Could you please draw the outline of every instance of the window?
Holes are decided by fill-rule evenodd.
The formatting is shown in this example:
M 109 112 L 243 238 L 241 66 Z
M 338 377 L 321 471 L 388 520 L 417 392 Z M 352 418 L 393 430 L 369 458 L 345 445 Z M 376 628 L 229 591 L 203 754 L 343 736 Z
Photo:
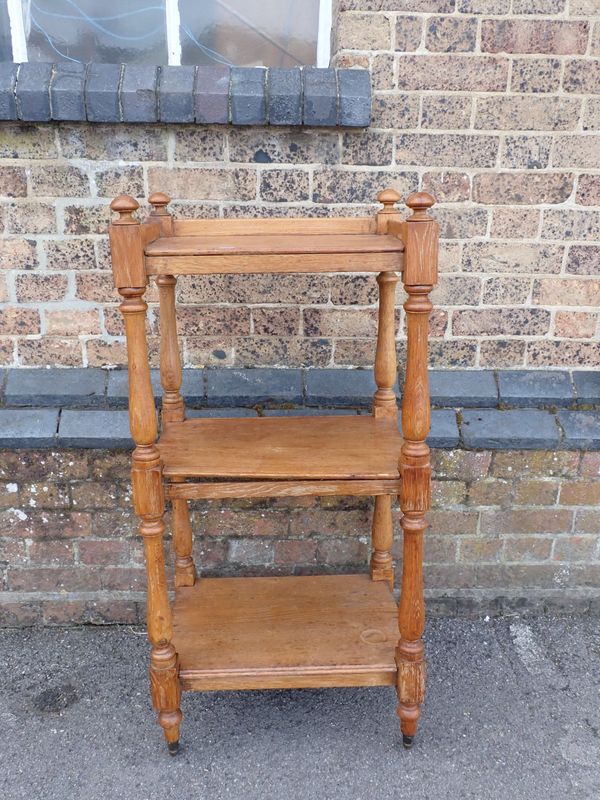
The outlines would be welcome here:
M 175 64 L 214 64 L 287 67 L 302 65 L 328 66 L 329 60 L 332 0 L 193 0 L 123 0 L 117 4 L 101 0 L 0 0 L 0 60 L 27 61 L 72 61 L 83 62 Z

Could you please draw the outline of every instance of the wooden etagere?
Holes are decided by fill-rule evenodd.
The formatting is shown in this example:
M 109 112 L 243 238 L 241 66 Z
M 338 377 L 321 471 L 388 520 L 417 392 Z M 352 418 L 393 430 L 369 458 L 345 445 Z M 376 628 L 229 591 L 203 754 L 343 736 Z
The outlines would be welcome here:
M 149 199 L 153 209 L 147 222 L 140 223 L 133 215 L 139 204 L 130 196 L 117 197 L 110 206 L 118 215 L 109 228 L 114 280 L 121 296 L 128 348 L 130 429 L 135 443 L 132 459 L 133 499 L 144 543 L 147 573 L 147 611 L 152 699 L 171 754 L 178 752 L 181 689 L 197 690 L 396 685 L 404 745 L 411 746 L 425 693 L 424 622 L 422 551 L 425 513 L 430 504 L 429 419 L 427 356 L 429 294 L 437 278 L 437 225 L 427 214 L 434 201 L 427 193 L 415 193 L 406 200 L 412 214 L 404 221 L 396 207 L 399 196 L 389 188 L 378 195 L 382 207 L 373 218 L 210 220 L 174 220 L 167 210 L 168 196 L 156 192 Z M 376 384 L 372 415 L 238 419 L 186 419 L 176 321 L 175 288 L 179 274 L 375 272 L 379 289 L 379 325 L 374 367 Z M 193 536 L 188 509 L 189 499 L 306 495 L 374 495 L 370 574 L 276 577 L 198 578 L 192 555 Z M 160 299 L 160 371 L 163 390 L 160 437 L 151 385 L 145 329 L 145 293 L 150 275 L 155 277 Z M 395 327 L 395 295 L 399 272 L 406 291 L 407 356 L 402 406 L 402 436 L 397 426 Z M 404 541 L 400 609 L 393 598 L 392 497 L 399 496 Z M 172 503 L 172 538 L 175 555 L 175 601 L 170 605 L 163 553 L 165 501 Z

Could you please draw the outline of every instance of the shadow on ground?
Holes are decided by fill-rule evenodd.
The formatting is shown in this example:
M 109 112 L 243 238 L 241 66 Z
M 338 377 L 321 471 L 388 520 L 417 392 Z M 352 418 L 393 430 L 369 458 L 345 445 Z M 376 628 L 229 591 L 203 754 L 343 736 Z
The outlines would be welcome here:
M 146 675 L 147 642 L 140 631 L 129 628 L 6 630 L 0 632 L 0 796 L 5 800 L 80 800 L 133 800 L 183 798 L 221 799 L 350 800 L 422 800 L 596 800 L 600 799 L 600 621 L 592 618 L 515 618 L 486 621 L 435 619 L 428 626 L 429 681 L 427 702 L 414 750 L 402 750 L 393 689 L 383 688 L 184 694 L 182 748 L 177 759 L 169 758 L 150 706 Z

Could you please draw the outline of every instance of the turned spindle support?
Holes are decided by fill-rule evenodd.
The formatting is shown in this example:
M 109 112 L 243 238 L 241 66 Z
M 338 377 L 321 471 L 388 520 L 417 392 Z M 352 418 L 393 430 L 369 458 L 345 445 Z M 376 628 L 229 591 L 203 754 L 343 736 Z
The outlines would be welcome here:
M 425 694 L 426 668 L 422 638 L 425 621 L 422 569 L 423 553 L 423 535 L 427 525 L 425 514 L 430 507 L 431 475 L 429 448 L 426 442 L 430 424 L 430 407 L 427 366 L 427 347 L 429 316 L 432 308 L 429 295 L 437 278 L 437 249 L 438 225 L 426 213 L 435 201 L 427 193 L 415 193 L 408 198 L 407 204 L 413 213 L 406 222 L 403 282 L 408 297 L 405 303 L 407 334 L 407 364 L 402 406 L 402 427 L 404 440 L 400 456 L 401 492 L 399 500 L 402 513 L 401 524 L 403 532 L 403 559 L 399 623 L 400 638 L 396 649 L 398 709 L 404 745 L 410 747 L 415 736 Z
M 177 751 L 181 718 L 177 654 L 172 644 L 172 618 L 168 597 L 163 548 L 164 520 L 164 494 L 160 456 L 156 446 L 157 420 L 151 383 L 145 328 L 147 305 L 143 298 L 147 283 L 141 254 L 143 249 L 136 251 L 131 245 L 141 245 L 140 225 L 133 216 L 139 205 L 132 197 L 122 196 L 111 203 L 112 210 L 119 213 L 119 218 L 111 224 L 110 233 L 115 283 L 123 299 L 119 309 L 123 313 L 128 349 L 129 407 L 131 433 L 135 444 L 132 460 L 132 484 L 134 509 L 140 520 L 140 532 L 143 538 L 147 577 L 147 622 L 151 651 L 149 673 L 153 702 L 171 754 Z

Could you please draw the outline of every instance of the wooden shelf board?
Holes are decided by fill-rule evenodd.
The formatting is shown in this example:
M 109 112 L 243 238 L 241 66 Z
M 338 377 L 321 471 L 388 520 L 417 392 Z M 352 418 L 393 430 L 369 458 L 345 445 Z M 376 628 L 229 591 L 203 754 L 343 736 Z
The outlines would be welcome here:
M 397 609 L 391 590 L 386 582 L 377 582 L 362 574 L 354 575 L 248 578 L 200 578 L 193 587 L 177 588 L 175 601 L 173 642 L 180 658 L 180 679 L 184 689 L 201 690 L 291 688 L 382 685 L 394 685 L 396 680 L 395 648 L 398 640 Z
M 401 438 L 395 419 L 344 415 L 323 417 L 287 417 L 192 419 L 179 423 L 171 423 L 158 440 L 165 477 L 195 477 L 264 480 L 390 479 L 397 480 Z
M 223 255 L 231 256 L 258 255 L 314 254 L 402 253 L 404 248 L 403 242 L 395 236 L 378 234 L 302 234 L 222 235 L 182 236 L 161 237 L 147 244 L 145 250 L 146 256 L 200 256 Z

